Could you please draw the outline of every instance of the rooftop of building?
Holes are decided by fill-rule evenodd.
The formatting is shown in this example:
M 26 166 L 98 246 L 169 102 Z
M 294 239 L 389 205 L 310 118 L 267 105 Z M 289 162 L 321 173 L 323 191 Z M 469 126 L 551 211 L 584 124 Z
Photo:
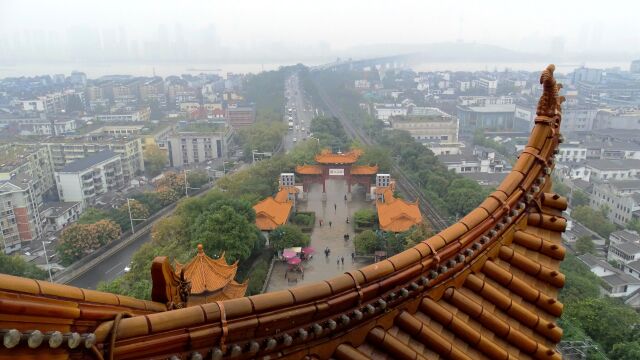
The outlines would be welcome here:
M 464 110 L 475 112 L 484 113 L 491 113 L 502 112 L 509 113 L 515 111 L 515 104 L 488 104 L 485 106 L 473 106 L 457 105 L 458 108 Z
M 40 211 L 41 213 L 50 212 L 44 216 L 48 217 L 57 217 L 63 214 L 70 209 L 78 205 L 80 202 L 45 202 L 42 207 Z
M 0 144 L 0 172 L 9 172 L 21 165 L 25 162 L 28 156 L 38 150 L 38 146 L 34 145 L 30 145 L 11 143 L 5 144 Z
M 605 259 L 597 257 L 591 254 L 587 253 L 577 257 L 591 269 L 596 267 L 600 267 L 608 271 L 615 273 L 619 271 L 619 270 L 610 265 Z
M 627 230 L 619 230 L 611 233 L 610 235 L 615 237 L 625 242 L 633 242 L 640 243 L 640 237 L 637 233 L 631 232 Z
M 624 253 L 629 255 L 636 254 L 640 253 L 640 244 L 633 242 L 624 242 L 626 243 L 613 244 L 609 245 L 614 248 L 615 248 Z
M 629 191 L 640 190 L 640 179 L 633 179 L 629 180 L 610 180 L 609 183 L 610 185 L 620 191 Z
M 104 150 L 90 155 L 67 164 L 61 169 L 60 173 L 72 173 L 81 172 L 101 163 L 114 158 L 119 158 L 119 155 L 111 150 Z
M 627 285 L 640 285 L 640 280 L 632 276 L 622 272 L 617 272 L 616 274 L 608 275 L 600 278 L 611 287 L 617 287 Z
M 589 167 L 603 171 L 629 170 L 634 169 L 640 169 L 640 160 L 634 159 L 595 159 L 591 160 L 587 160 L 586 165 Z
M 446 165 L 447 164 L 455 164 L 465 162 L 478 162 L 480 161 L 477 157 L 472 154 L 466 153 L 459 154 L 455 154 L 437 155 L 438 160 L 442 163 Z
M 181 134 L 186 133 L 218 133 L 226 131 L 227 129 L 226 125 L 222 124 L 217 124 L 198 122 L 200 123 L 190 123 L 186 125 L 179 126 L 175 131 Z
M 273 230 L 277 227 L 286 223 L 293 206 L 292 202 L 288 200 L 289 193 L 289 189 L 282 189 L 273 197 L 268 197 L 254 205 L 253 208 L 256 214 L 256 225 L 260 230 L 265 231 Z
M 179 276 L 182 271 L 184 271 L 184 276 L 186 280 L 191 282 L 191 294 L 200 294 L 217 291 L 223 288 L 228 284 L 233 281 L 237 271 L 237 260 L 233 265 L 228 265 L 226 261 L 223 252 L 218 259 L 211 258 L 204 253 L 203 246 L 199 243 L 196 256 L 186 263 L 182 264 L 175 262 L 175 273 Z
M 326 149 L 319 154 L 315 156 L 315 160 L 319 163 L 324 164 L 353 164 L 359 159 L 363 152 L 359 149 L 354 149 L 348 152 L 344 153 L 332 153 L 330 150 Z
M 413 226 L 420 224 L 423 220 L 419 209 L 418 202 L 409 202 L 403 199 L 395 198 L 393 192 L 393 187 L 387 187 L 383 193 L 383 201 L 376 201 L 376 206 L 380 228 L 385 231 L 396 232 L 403 232 L 408 230 Z

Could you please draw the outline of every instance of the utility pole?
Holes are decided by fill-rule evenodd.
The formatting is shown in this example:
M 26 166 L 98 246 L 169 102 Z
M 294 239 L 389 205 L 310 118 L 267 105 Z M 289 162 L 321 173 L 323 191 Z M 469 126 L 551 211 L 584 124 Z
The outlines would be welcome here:
M 134 199 L 127 198 L 127 202 L 129 215 L 131 227 L 132 234 L 135 234 L 134 224 L 133 221 L 143 221 L 148 219 L 144 218 L 146 219 L 133 219 L 132 216 L 130 205 L 130 200 L 136 200 Z

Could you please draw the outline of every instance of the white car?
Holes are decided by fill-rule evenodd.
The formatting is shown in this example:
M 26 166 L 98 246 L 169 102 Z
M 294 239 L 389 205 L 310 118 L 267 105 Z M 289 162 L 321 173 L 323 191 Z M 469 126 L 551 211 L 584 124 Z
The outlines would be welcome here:
M 128 265 L 124 268 L 124 272 L 127 273 L 131 270 L 131 269 L 130 265 Z
M 295 136 L 293 139 L 294 144 L 296 141 L 297 143 L 297 139 Z

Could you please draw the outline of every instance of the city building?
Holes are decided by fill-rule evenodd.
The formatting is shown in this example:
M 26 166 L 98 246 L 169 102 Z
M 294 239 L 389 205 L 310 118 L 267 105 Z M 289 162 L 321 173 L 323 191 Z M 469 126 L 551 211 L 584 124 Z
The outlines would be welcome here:
M 34 99 L 22 100 L 20 102 L 22 111 L 31 112 L 38 112 L 50 114 L 54 114 L 62 112 L 65 110 L 68 103 L 72 97 L 77 97 L 80 102 L 84 104 L 84 93 L 78 92 L 71 90 L 66 90 L 62 92 L 55 92 L 40 96 Z
M 495 95 L 497 90 L 498 81 L 493 79 L 483 78 L 477 78 L 479 79 L 474 79 L 472 82 L 472 86 L 475 88 L 481 89 L 489 95 Z
M 515 122 L 515 116 L 516 106 L 513 102 L 513 99 L 509 97 L 501 97 L 497 98 L 487 97 L 459 97 L 457 107 L 457 116 L 460 122 L 460 128 L 461 132 L 467 135 L 472 135 L 477 129 L 488 130 L 512 130 L 516 129 Z
M 282 187 L 274 197 L 268 197 L 254 205 L 253 208 L 256 214 L 256 225 L 262 232 L 268 232 L 283 224 L 287 223 L 294 205 L 291 192 L 288 187 Z
M 610 129 L 633 130 L 637 130 L 640 125 L 640 111 L 636 108 L 618 108 L 614 109 L 599 109 L 596 114 L 593 129 Z
M 48 152 L 46 148 L 38 144 L 30 145 L 6 144 L 0 147 L 0 181 L 7 181 L 18 177 L 29 180 L 29 187 L 33 192 L 34 200 L 38 206 L 41 206 L 46 196 L 55 192 L 54 172 L 54 168 Z
M 196 130 L 192 131 L 182 129 L 167 136 L 167 147 L 170 164 L 171 167 L 180 167 L 193 164 L 201 163 L 205 163 L 212 160 L 227 158 L 228 145 L 232 135 L 232 129 L 224 126 L 205 126 L 199 131 Z
M 587 147 L 582 146 L 578 143 L 567 143 L 565 142 L 559 146 L 559 151 L 557 157 L 557 161 L 562 162 L 584 162 L 587 158 Z
M 102 114 L 96 115 L 96 120 L 104 122 L 146 122 L 150 120 L 150 108 L 146 107 L 135 111 L 123 111 L 116 113 L 106 114 Z
M 256 110 L 254 105 L 247 106 L 227 107 L 225 117 L 228 125 L 233 128 L 240 128 L 249 126 L 255 123 L 256 117 Z
M 58 171 L 68 164 L 75 161 L 105 150 L 110 150 L 120 155 L 122 162 L 123 175 L 125 183 L 129 183 L 135 176 L 144 172 L 144 165 L 142 141 L 139 137 L 118 137 L 96 134 L 85 136 L 56 138 L 48 139 L 40 144 L 47 146 L 54 169 Z
M 16 176 L 7 180 L 0 180 L 0 236 L 3 240 L 0 244 L 4 253 L 8 254 L 19 250 L 23 247 L 28 245 L 31 241 L 39 239 L 42 234 L 42 222 L 38 208 L 38 203 L 36 193 L 29 178 L 22 175 Z
M 611 297 L 616 297 L 625 298 L 637 291 L 640 287 L 640 280 L 622 270 L 615 268 L 605 261 L 590 254 L 585 254 L 578 257 L 590 270 L 593 273 L 601 279 L 600 285 L 602 293 Z
M 391 116 L 387 118 L 393 129 L 404 130 L 409 132 L 411 136 L 419 142 L 428 147 L 436 154 L 458 154 L 463 145 L 458 141 L 458 134 L 459 128 L 458 119 L 436 108 L 422 108 L 414 107 L 409 115 L 405 116 Z
M 234 279 L 237 272 L 238 262 L 228 265 L 224 256 L 224 251 L 217 259 L 211 258 L 204 253 L 203 247 L 200 243 L 197 248 L 197 254 L 189 262 L 182 264 L 176 261 L 174 267 L 176 276 L 190 282 L 189 306 L 244 297 L 246 291 L 248 286 L 248 278 L 243 284 L 237 283 Z
M 106 150 L 88 156 L 68 164 L 62 169 L 55 173 L 59 197 L 62 202 L 81 202 L 84 209 L 94 202 L 95 196 L 120 189 L 124 188 L 125 182 L 123 176 L 123 169 L 120 155 L 110 150 Z
M 586 169 L 586 174 L 583 175 L 583 180 L 587 181 L 622 180 L 637 179 L 640 172 L 640 160 L 634 159 L 598 159 L 596 160 L 588 160 L 585 165 Z
M 640 210 L 640 180 L 611 180 L 607 182 L 595 183 L 590 198 L 590 206 L 595 209 L 604 207 L 608 208 L 607 215 L 610 221 L 621 226 L 626 226 L 629 221 L 638 216 L 636 211 Z
M 73 223 L 78 220 L 83 211 L 83 207 L 81 202 L 46 202 L 40 210 L 41 218 L 44 219 L 44 230 L 53 232 L 58 231 Z
M 403 107 L 399 104 L 374 104 L 375 113 L 378 120 L 385 121 L 389 119 L 389 117 L 396 116 L 406 116 L 408 111 L 407 107 Z

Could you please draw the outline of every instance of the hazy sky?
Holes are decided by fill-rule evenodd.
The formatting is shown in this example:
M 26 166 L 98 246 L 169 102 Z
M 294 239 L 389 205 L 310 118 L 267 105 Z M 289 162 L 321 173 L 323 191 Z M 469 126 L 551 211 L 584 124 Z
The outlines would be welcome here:
M 317 1 L 295 0 L 274 1 L 256 0 L 195 1 L 123 0 L 98 1 L 90 0 L 0 0 L 0 38 L 6 40 L 17 33 L 36 30 L 54 31 L 65 37 L 69 27 L 84 26 L 99 29 L 126 28 L 128 39 L 150 39 L 158 36 L 158 26 L 163 23 L 170 29 L 181 23 L 187 35 L 213 24 L 221 44 L 233 47 L 248 47 L 256 44 L 273 43 L 310 44 L 327 43 L 334 51 L 357 45 L 388 43 L 427 43 L 459 40 L 497 45 L 519 50 L 540 47 L 554 37 L 560 37 L 566 51 L 597 50 L 638 51 L 640 47 L 640 2 L 631 0 L 587 1 L 501 1 L 495 0 L 445 1 L 411 0 L 375 1 L 327 0 Z

